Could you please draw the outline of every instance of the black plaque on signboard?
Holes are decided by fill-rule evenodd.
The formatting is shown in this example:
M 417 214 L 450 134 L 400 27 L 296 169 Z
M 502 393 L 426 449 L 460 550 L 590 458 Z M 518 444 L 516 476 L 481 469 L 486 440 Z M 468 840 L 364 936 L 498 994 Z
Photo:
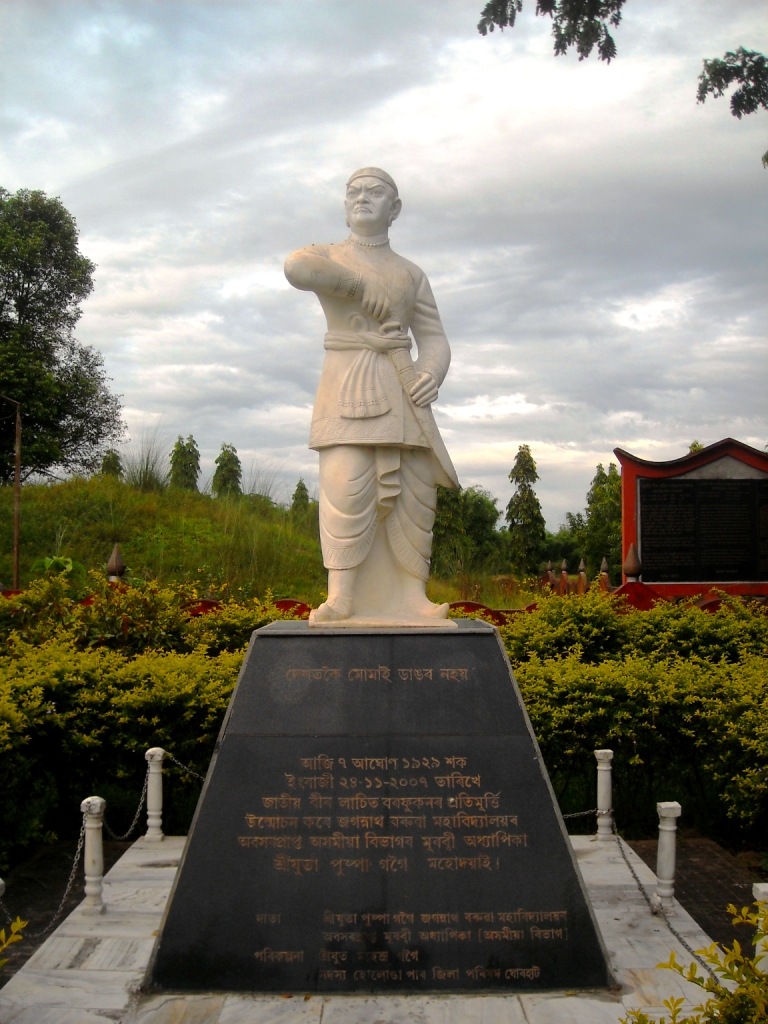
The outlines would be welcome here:
M 374 632 L 309 630 L 304 623 L 276 623 L 255 633 L 217 745 L 148 974 L 149 987 L 169 990 L 308 991 L 312 992 L 525 990 L 606 986 L 610 979 L 597 929 L 531 728 L 497 632 L 486 624 L 463 620 L 456 631 L 382 630 Z
M 754 582 L 768 580 L 768 480 L 746 479 L 729 479 L 641 478 L 639 483 L 640 555 L 644 582 Z

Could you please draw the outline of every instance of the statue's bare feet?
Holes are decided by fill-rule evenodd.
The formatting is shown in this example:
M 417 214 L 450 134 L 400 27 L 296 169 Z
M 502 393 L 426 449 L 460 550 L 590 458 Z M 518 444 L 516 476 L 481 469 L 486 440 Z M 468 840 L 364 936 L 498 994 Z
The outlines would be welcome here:
M 313 623 L 319 623 L 341 621 L 350 617 L 351 609 L 351 601 L 337 598 L 333 603 L 330 599 L 322 604 L 316 609 L 310 612 L 309 621 Z

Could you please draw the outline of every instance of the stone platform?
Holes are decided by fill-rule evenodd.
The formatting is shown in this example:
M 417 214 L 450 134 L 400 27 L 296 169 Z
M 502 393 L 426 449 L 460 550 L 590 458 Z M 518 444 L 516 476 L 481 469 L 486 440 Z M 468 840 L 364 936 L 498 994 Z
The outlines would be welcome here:
M 106 875 L 104 889 L 105 914 L 88 917 L 79 906 L 58 928 L 0 992 L 0 1024 L 412 1024 L 447 1024 L 456 1020 L 464 1024 L 614 1024 L 632 1007 L 659 1016 L 664 998 L 683 996 L 691 1005 L 700 1001 L 700 990 L 682 981 L 676 974 L 655 968 L 673 950 L 684 964 L 692 958 L 660 917 L 652 915 L 624 858 L 622 849 L 648 895 L 655 891 L 654 873 L 620 840 L 599 841 L 579 835 L 571 840 L 618 987 L 611 992 L 582 990 L 495 995 L 259 995 L 224 993 L 142 994 L 140 989 L 184 844 L 184 837 L 168 837 L 159 843 L 139 839 Z M 712 942 L 685 910 L 675 902 L 669 920 L 692 948 L 698 949 Z

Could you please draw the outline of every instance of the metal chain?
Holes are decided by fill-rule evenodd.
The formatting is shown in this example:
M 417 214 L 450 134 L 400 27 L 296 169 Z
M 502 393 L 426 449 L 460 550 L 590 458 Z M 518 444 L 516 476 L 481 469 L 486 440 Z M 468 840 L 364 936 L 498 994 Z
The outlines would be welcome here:
M 83 851 L 87 814 L 83 813 L 82 823 L 72 867 L 63 896 L 57 909 L 48 924 L 38 932 L 31 932 L 25 931 L 25 935 L 31 939 L 42 938 L 50 932 L 61 916 L 72 890 Z M 103 818 L 103 824 L 109 836 L 116 841 L 121 841 L 127 839 L 136 827 L 143 808 L 146 802 L 150 770 L 148 765 L 138 806 L 130 826 L 126 833 L 120 836 L 116 835 Z M 206 778 L 176 759 L 173 755 L 166 751 L 166 757 L 184 771 L 203 782 Z M 7 923 L 11 924 L 15 919 L 8 909 L 0 893 L 0 912 Z
M 36 932 L 25 932 L 25 936 L 31 939 L 36 939 L 41 938 L 50 932 L 61 916 L 74 884 L 78 866 L 82 855 L 85 837 L 85 833 L 87 814 L 83 813 L 82 824 L 75 855 L 72 867 L 65 891 L 58 908 L 48 924 L 43 928 Z
M 110 827 L 105 816 L 103 819 L 103 824 L 106 831 L 110 838 L 115 841 L 122 841 L 127 839 L 133 832 L 137 825 L 146 800 L 148 787 L 149 775 L 149 764 L 144 779 L 143 787 L 138 806 L 133 819 L 127 831 L 121 835 L 117 835 Z
M 713 969 L 706 963 L 672 924 L 660 900 L 656 902 L 648 895 L 628 857 L 614 821 L 612 825 L 612 830 L 622 857 L 632 876 L 651 913 L 662 918 L 670 931 L 686 950 L 707 972 L 713 980 L 717 980 L 717 976 Z
M 170 752 L 166 751 L 166 759 L 171 761 L 185 772 L 202 781 L 205 781 L 205 777 L 176 759 Z
M 660 900 L 655 903 L 645 890 L 635 869 L 627 855 L 624 845 L 621 841 L 614 818 L 611 823 L 613 836 L 616 840 L 621 855 L 651 913 L 655 915 L 661 916 L 670 931 L 692 957 L 716 980 L 717 976 L 710 966 L 702 959 L 672 924 Z M 613 816 L 613 810 L 601 810 L 596 808 L 590 810 L 563 815 L 563 819 L 572 819 L 591 815 L 602 816 Z
M 564 820 L 569 819 L 592 815 L 601 815 L 612 814 L 612 811 L 601 811 L 596 808 L 585 811 L 569 813 L 562 816 Z
M 612 819 L 612 831 L 622 857 L 651 913 L 661 917 L 670 931 L 692 957 L 717 981 L 717 976 L 713 970 L 696 952 L 672 924 L 660 900 L 654 902 L 648 894 L 628 856 L 619 835 L 615 819 Z M 74 860 L 65 891 L 58 908 L 46 927 L 35 933 L 26 933 L 29 938 L 35 939 L 43 937 L 51 930 L 60 917 L 73 886 L 78 866 L 83 851 L 87 813 L 84 813 Z M 134 818 L 127 832 L 117 837 L 104 820 L 104 825 L 111 838 L 118 841 L 128 838 L 135 828 L 146 800 L 149 777 L 149 765 L 148 765 L 141 796 Z M 594 808 L 586 811 L 570 813 L 562 816 L 564 820 L 595 815 L 599 817 L 613 815 L 613 810 L 603 810 Z M 166 758 L 187 773 L 204 782 L 204 777 L 175 758 L 170 752 L 166 751 Z M 9 924 L 14 920 L 0 897 L 0 910 Z

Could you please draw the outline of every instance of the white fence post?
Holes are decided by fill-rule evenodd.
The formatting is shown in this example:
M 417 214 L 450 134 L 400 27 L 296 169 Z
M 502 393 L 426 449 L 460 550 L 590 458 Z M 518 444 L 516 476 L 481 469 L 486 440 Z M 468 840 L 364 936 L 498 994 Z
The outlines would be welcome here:
M 103 798 L 96 796 L 87 797 L 81 804 L 80 809 L 85 816 L 84 823 L 84 855 L 85 897 L 83 908 L 83 913 L 95 915 L 103 913 L 105 909 L 102 897 L 104 865 L 102 826 L 106 802 Z
M 605 840 L 613 838 L 612 778 L 612 767 L 613 751 L 609 749 L 600 749 L 593 751 L 597 762 L 597 825 L 596 840 Z
M 656 894 L 658 903 L 663 907 L 670 908 L 673 902 L 676 859 L 676 841 L 677 819 L 681 814 L 681 805 L 676 801 L 657 802 L 657 810 L 659 817 L 659 833 L 656 870 L 657 882 Z
M 145 756 L 148 766 L 147 805 L 147 826 L 146 839 L 150 841 L 162 841 L 164 837 L 162 829 L 163 787 L 163 761 L 167 753 L 161 748 L 155 747 L 147 750 Z

